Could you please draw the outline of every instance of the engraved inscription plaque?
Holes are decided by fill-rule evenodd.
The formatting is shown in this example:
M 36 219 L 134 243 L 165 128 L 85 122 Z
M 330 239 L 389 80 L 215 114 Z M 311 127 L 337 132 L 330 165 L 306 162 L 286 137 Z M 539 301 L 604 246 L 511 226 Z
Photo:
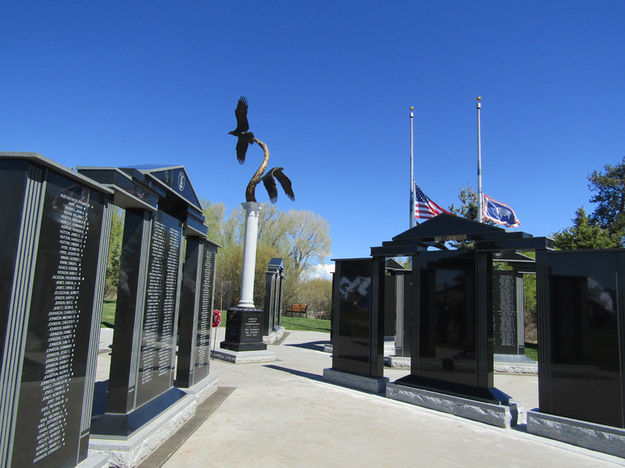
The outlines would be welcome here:
M 176 318 L 178 295 L 178 281 L 182 234 L 182 222 L 163 212 L 157 212 L 153 220 L 149 261 L 148 266 L 142 338 L 139 362 L 137 389 L 137 406 L 140 406 L 168 390 L 173 383 L 175 342 L 174 327 Z
M 242 351 L 263 350 L 267 349 L 267 345 L 262 342 L 262 330 L 263 310 L 257 309 L 237 307 L 228 309 L 225 340 L 220 343 L 221 348 L 237 351 Z
M 517 325 L 516 276 L 513 271 L 493 271 L 493 314 L 494 346 L 494 352 L 504 354 L 516 354 L 518 349 L 517 344 Z
M 179 337 L 178 355 L 175 384 L 179 387 L 190 387 L 208 375 L 210 359 L 210 343 L 212 324 L 213 289 L 215 274 L 216 246 L 212 245 L 198 237 L 188 237 L 187 241 L 181 293 L 178 335 Z
M 25 356 L 22 370 L 14 452 L 11 466 L 63 466 L 77 464 L 80 457 L 81 420 L 92 314 L 96 284 L 97 265 L 104 200 L 103 195 L 58 174 L 49 172 L 47 179 L 27 334 Z
M 209 372 L 210 356 L 210 338 L 212 322 L 213 291 L 215 272 L 216 249 L 210 247 L 205 245 L 203 252 L 199 298 L 199 306 L 197 324 L 195 358 L 195 382 L 207 376 Z

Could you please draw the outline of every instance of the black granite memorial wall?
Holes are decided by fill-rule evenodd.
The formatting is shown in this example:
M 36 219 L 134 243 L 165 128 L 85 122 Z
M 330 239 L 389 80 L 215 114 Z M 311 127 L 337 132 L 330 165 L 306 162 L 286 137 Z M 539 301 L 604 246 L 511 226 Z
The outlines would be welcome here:
M 419 344 L 412 347 L 411 366 L 411 375 L 397 382 L 493 402 L 498 402 L 490 390 L 493 386 L 493 352 L 492 341 L 491 290 L 492 265 L 489 253 L 459 250 L 422 253 L 413 258 L 413 265 L 417 265 L 415 282 L 418 286 L 419 301 L 416 316 L 418 320 L 414 323 L 412 342 Z
M 111 211 L 109 201 L 113 193 L 93 182 L 35 153 L 0 153 L 0 212 L 4 221 L 0 226 L 0 234 L 3 240 L 0 255 L 4 280 L 0 288 L 0 309 L 2 366 L 0 376 L 2 395 L 0 402 L 0 466 L 73 466 L 86 458 L 90 427 L 90 414 L 98 346 Z
M 403 299 L 403 304 L 397 308 L 402 311 L 401 319 L 397 328 L 396 343 L 396 355 L 401 356 L 411 356 L 411 344 L 413 315 L 412 302 L 413 293 L 412 284 L 412 271 L 396 275 L 399 287 L 400 285 L 398 298 Z M 400 295 L 403 291 L 403 296 Z
M 176 376 L 176 385 L 180 387 L 190 387 L 209 375 L 212 317 L 216 264 L 217 246 L 197 237 L 188 237 L 187 242 L 183 272 L 179 324 L 179 340 Z
M 263 335 L 267 336 L 275 329 L 281 325 L 282 297 L 282 288 L 284 276 L 284 266 L 283 259 L 279 258 L 272 258 L 269 263 L 266 273 L 263 327 Z
M 119 279 L 115 327 L 106 410 L 105 414 L 97 414 L 93 426 L 94 432 L 107 435 L 128 436 L 185 394 L 173 386 L 181 283 L 181 260 L 184 244 L 184 236 L 205 238 L 206 230 L 200 204 L 183 167 L 107 168 L 78 168 L 84 173 L 115 190 L 115 203 L 126 209 Z M 204 328 L 210 320 L 212 289 L 208 289 L 190 299 L 199 306 L 191 311 L 192 317 L 203 306 L 205 313 L 190 321 Z M 202 364 L 207 363 L 207 334 L 202 331 L 194 343 L 201 349 L 188 351 L 183 357 L 189 360 L 194 352 L 203 353 Z M 205 255 L 197 261 L 206 271 L 196 268 L 196 273 L 214 275 L 213 266 Z M 186 386 L 208 369 L 208 365 L 192 377 L 187 373 Z M 193 243 L 191 239 L 189 254 L 193 252 Z M 184 329 L 187 335 L 194 332 Z
M 398 298 L 397 291 L 397 277 L 387 272 L 384 279 L 385 283 L 384 312 L 384 337 L 394 337 L 396 333 L 397 309 L 397 302 Z
M 539 351 L 539 407 L 541 412 L 610 426 L 625 427 L 624 391 L 625 385 L 625 342 L 623 306 L 625 295 L 625 252 L 621 250 L 603 251 L 573 251 L 539 252 L 537 256 L 538 277 Z
M 372 282 L 373 276 L 371 259 L 343 259 L 335 261 L 335 281 L 336 287 L 333 292 L 333 349 L 332 368 L 339 371 L 368 376 L 372 376 L 372 347 L 371 343 L 374 332 L 372 328 Z
M 142 328 L 143 329 L 138 367 L 136 405 L 140 406 L 166 391 L 173 386 L 179 287 L 178 279 L 181 255 L 182 239 L 182 222 L 160 211 L 153 218 L 150 252 L 147 274 L 147 283 Z

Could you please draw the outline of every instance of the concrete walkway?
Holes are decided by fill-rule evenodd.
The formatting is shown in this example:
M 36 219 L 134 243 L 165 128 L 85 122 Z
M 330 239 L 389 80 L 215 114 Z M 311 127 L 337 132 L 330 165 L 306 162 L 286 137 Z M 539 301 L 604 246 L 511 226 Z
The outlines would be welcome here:
M 580 467 L 625 465 L 624 460 L 527 434 L 521 429 L 500 429 L 426 409 L 325 383 L 321 379 L 323 369 L 331 366 L 331 357 L 322 351 L 324 342 L 329 341 L 329 335 L 315 332 L 290 332 L 283 344 L 268 347 L 278 355 L 279 361 L 267 364 L 232 364 L 221 361 L 212 361 L 211 373 L 218 376 L 222 402 L 213 411 L 182 444 L 163 465 L 169 468 L 192 467 L 359 467 L 363 466 L 502 467 Z M 537 405 L 536 376 L 503 376 L 497 375 L 495 384 L 530 409 Z M 405 369 L 389 369 L 387 375 L 391 381 L 408 373 Z

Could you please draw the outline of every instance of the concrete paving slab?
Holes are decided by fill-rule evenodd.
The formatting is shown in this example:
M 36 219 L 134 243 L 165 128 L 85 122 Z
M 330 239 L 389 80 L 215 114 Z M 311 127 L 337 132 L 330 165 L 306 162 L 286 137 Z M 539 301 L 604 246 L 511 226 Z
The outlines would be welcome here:
M 625 460 L 574 446 L 525 433 L 522 429 L 501 429 L 427 409 L 322 382 L 322 370 L 331 366 L 331 356 L 323 352 L 323 343 L 329 341 L 329 334 L 292 331 L 282 345 L 269 347 L 278 357 L 278 363 L 239 366 L 221 361 L 213 361 L 211 370 L 219 379 L 220 385 L 237 388 L 175 452 L 163 466 L 173 468 L 181 466 L 242 467 L 289 466 L 308 467 L 395 466 L 478 467 L 491 466 L 524 467 L 548 466 L 555 467 L 597 467 L 625 465 Z M 531 409 L 537 401 L 536 376 L 496 376 L 496 386 L 512 396 L 514 400 Z M 407 374 L 405 369 L 388 369 L 384 374 L 392 381 Z

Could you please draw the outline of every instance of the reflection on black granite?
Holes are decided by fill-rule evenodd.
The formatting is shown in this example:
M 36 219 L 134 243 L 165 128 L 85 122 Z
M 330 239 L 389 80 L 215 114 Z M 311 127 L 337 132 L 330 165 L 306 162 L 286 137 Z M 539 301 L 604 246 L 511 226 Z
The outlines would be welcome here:
M 473 266 L 470 262 L 466 269 L 436 268 L 429 268 L 422 273 L 421 318 L 421 325 L 419 363 L 419 376 L 469 385 L 473 385 L 476 364 L 475 319 L 474 275 Z
M 338 333 L 333 334 L 333 359 L 332 369 L 362 375 L 369 375 L 370 371 L 371 297 L 371 260 L 345 260 L 337 261 L 337 270 L 336 277 L 337 285 L 336 296 L 333 300 L 339 307 L 335 307 L 333 319 L 338 321 Z
M 478 341 L 478 323 L 482 323 L 486 329 L 489 322 L 488 317 L 479 317 L 477 292 L 480 288 L 479 284 L 489 284 L 490 269 L 486 268 L 483 273 L 483 277 L 477 277 L 476 256 L 475 252 L 443 253 L 419 254 L 420 282 L 420 308 L 418 328 L 419 336 L 419 347 L 412 349 L 412 361 L 411 376 L 407 377 L 403 382 L 442 392 L 466 395 L 475 398 L 497 402 L 491 391 L 492 383 L 492 343 L 487 342 L 487 334 L 490 330 L 482 330 L 484 338 Z M 490 360 L 490 369 L 487 362 L 479 362 L 480 347 L 483 347 L 481 355 Z M 488 308 L 483 308 L 480 313 L 488 314 Z M 488 295 L 490 291 L 487 286 L 484 290 Z
M 393 337 L 396 333 L 396 324 L 397 302 L 397 277 L 386 272 L 384 279 L 385 283 L 384 294 L 384 337 Z
M 550 270 L 549 285 L 550 289 L 549 322 L 551 344 L 548 380 L 547 385 L 541 385 L 540 410 L 553 414 L 613 426 L 623 427 L 622 379 L 620 357 L 616 272 L 617 266 L 617 252 L 561 252 L 551 253 L 547 256 Z

